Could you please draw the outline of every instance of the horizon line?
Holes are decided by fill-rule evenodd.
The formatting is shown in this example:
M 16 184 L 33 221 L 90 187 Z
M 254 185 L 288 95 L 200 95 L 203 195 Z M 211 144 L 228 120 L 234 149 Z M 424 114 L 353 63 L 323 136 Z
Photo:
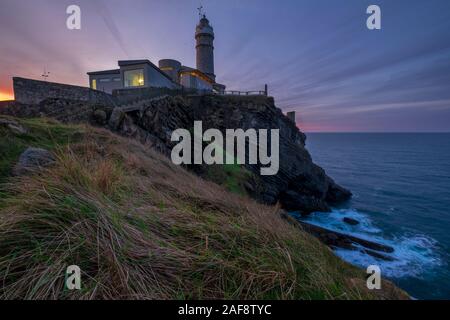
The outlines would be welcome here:
M 317 133 L 322 134 L 417 134 L 421 133 L 426 134 L 449 134 L 450 132 L 450 131 L 302 131 L 300 128 L 300 131 L 306 134 L 313 134 Z

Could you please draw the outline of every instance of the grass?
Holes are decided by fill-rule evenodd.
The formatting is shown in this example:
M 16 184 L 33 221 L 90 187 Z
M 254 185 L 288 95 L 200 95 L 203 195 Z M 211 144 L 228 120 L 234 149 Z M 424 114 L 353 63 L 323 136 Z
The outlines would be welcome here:
M 2 182 L 10 173 L 13 166 L 17 161 L 21 153 L 28 147 L 39 147 L 54 150 L 56 146 L 61 146 L 75 141 L 80 137 L 79 128 L 68 125 L 63 125 L 55 121 L 48 119 L 24 119 L 20 120 L 14 119 L 27 128 L 28 132 L 24 134 L 16 134 L 10 130 L 5 126 L 0 126 L 0 182 Z M 1 118 L 10 120 L 14 118 L 4 116 L 0 116 Z
M 28 120 L 21 123 L 32 128 L 27 138 L 3 132 L 0 141 L 11 153 L 6 159 L 16 159 L 18 152 L 28 144 L 52 148 L 57 158 L 56 165 L 32 176 L 5 177 L 0 189 L 0 299 L 362 299 L 403 297 L 401 292 L 390 285 L 390 289 L 375 293 L 365 289 L 365 272 L 345 263 L 314 238 L 290 225 L 279 216 L 278 208 L 261 205 L 245 197 L 230 192 L 214 183 L 201 179 L 185 170 L 175 166 L 167 159 L 135 142 L 118 137 L 104 130 L 81 126 L 65 126 L 46 120 Z M 78 265 L 82 271 L 82 291 L 64 290 L 65 271 L 69 265 Z M 21 146 L 16 149 L 4 141 L 16 141 Z
M 209 166 L 207 172 L 206 177 L 207 179 L 225 187 L 229 191 L 241 195 L 247 195 L 247 192 L 245 188 L 245 183 L 251 178 L 251 173 L 244 167 L 240 165 L 236 164 L 226 164 L 222 165 L 213 165 Z

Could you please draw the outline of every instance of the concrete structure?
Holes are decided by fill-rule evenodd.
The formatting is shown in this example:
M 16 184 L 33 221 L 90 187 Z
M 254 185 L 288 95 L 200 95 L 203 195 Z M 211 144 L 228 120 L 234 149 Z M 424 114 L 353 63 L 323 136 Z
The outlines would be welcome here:
M 106 92 L 111 94 L 114 89 L 118 89 L 123 87 L 123 81 L 121 76 L 120 69 L 116 69 L 112 70 L 108 70 L 96 72 L 92 72 L 88 73 L 90 80 L 90 89 Z
M 162 87 L 176 89 L 181 86 L 172 80 L 173 79 L 148 60 L 126 60 L 126 61 L 118 61 L 119 69 L 103 71 L 93 72 L 88 73 L 90 80 L 90 87 L 95 90 L 103 91 L 109 93 L 116 89 L 147 87 Z
M 296 112 L 294 111 L 290 111 L 292 112 L 287 112 L 287 114 L 286 115 L 289 120 L 295 123 L 296 123 Z
M 164 59 L 159 61 L 159 68 L 168 75 L 172 80 L 173 81 L 177 83 L 179 82 L 179 75 L 181 71 L 182 67 L 181 63 L 178 61 L 171 59 Z
M 107 93 L 96 90 L 93 90 L 89 88 L 76 86 L 29 79 L 17 77 L 13 77 L 13 84 L 15 97 L 15 101 L 24 104 L 38 104 L 47 99 L 62 99 L 78 101 L 83 101 L 96 104 L 102 104 L 109 105 L 114 104 L 113 97 Z
M 213 29 L 204 14 L 196 28 L 195 38 L 196 40 L 197 62 L 197 69 L 184 66 L 177 60 L 169 59 L 163 59 L 159 61 L 158 67 L 148 60 L 130 60 L 118 62 L 119 69 L 93 72 L 88 72 L 90 89 L 111 93 L 115 90 L 119 89 L 142 88 L 158 88 L 181 89 L 181 88 L 192 89 L 203 92 L 215 92 L 222 93 L 226 90 L 224 85 L 216 83 L 216 77 L 214 73 L 214 46 L 213 48 L 214 34 Z

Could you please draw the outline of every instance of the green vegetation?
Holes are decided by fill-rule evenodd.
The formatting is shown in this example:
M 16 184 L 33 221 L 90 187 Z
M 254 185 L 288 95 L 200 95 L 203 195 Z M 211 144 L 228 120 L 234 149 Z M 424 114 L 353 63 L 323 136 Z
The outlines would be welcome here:
M 40 147 L 52 150 L 58 146 L 62 146 L 75 141 L 81 137 L 80 133 L 80 129 L 74 126 L 64 125 L 52 120 L 46 119 L 26 119 L 18 121 L 14 119 L 29 130 L 23 134 L 17 134 L 7 128 L 9 127 L 0 125 L 0 182 L 4 181 L 5 177 L 9 175 L 13 166 L 17 161 L 21 153 L 28 147 Z M 4 116 L 0 116 L 2 119 L 9 120 L 13 118 Z
M 207 179 L 225 187 L 228 190 L 234 193 L 241 195 L 248 195 L 244 184 L 249 180 L 252 174 L 244 167 L 240 165 L 236 164 L 227 164 L 223 165 L 215 165 L 209 166 L 206 177 Z
M 261 205 L 245 197 L 228 192 L 225 188 L 197 177 L 179 167 L 172 165 L 169 160 L 135 142 L 116 136 L 105 130 L 79 126 L 67 126 L 45 120 L 19 121 L 31 131 L 26 135 L 15 135 L 3 128 L 0 138 L 1 151 L 7 150 L 8 156 L 2 156 L 2 168 L 11 168 L 21 151 L 28 145 L 46 147 L 54 150 L 57 160 L 55 165 L 31 176 L 5 177 L 7 170 L 3 169 L 4 180 L 0 187 L 0 299 L 301 299 L 335 299 L 398 298 L 404 295 L 389 283 L 383 284 L 384 291 L 370 292 L 365 288 L 365 273 L 341 260 L 314 238 L 290 225 L 279 217 L 278 208 Z M 65 270 L 70 265 L 78 265 L 82 271 L 82 291 L 69 291 L 64 289 Z M 230 176 L 241 174 L 232 167 Z M 235 182 L 228 182 L 229 187 L 236 187 Z

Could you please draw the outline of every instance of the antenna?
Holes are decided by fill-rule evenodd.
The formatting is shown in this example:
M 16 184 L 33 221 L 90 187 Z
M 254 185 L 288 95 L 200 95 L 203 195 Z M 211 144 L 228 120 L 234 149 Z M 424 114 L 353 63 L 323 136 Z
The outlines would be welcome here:
M 199 13 L 199 17 L 200 19 L 204 16 L 204 12 L 203 9 L 204 9 L 201 3 L 200 2 L 200 7 L 198 8 L 197 9 Z
M 50 74 L 50 72 L 48 72 L 47 73 L 46 68 L 44 68 L 44 72 L 41 76 L 43 77 L 44 81 L 48 81 L 47 80 Z

